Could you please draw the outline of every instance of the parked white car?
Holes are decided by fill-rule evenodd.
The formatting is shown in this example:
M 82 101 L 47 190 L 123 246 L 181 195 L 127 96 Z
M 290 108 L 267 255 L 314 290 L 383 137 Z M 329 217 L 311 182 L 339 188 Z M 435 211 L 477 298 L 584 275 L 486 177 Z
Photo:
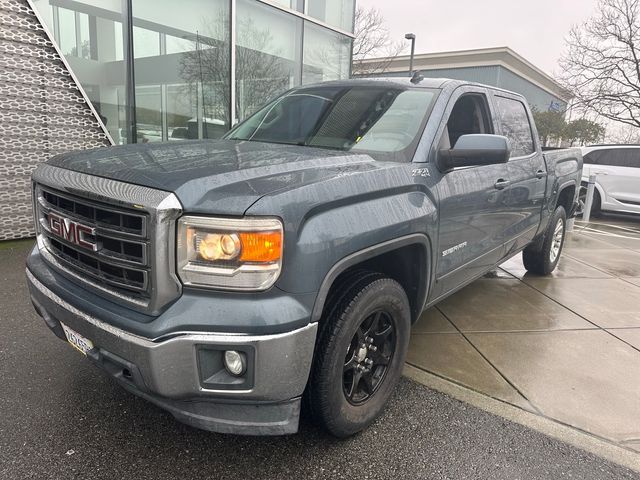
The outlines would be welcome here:
M 604 211 L 635 213 L 640 213 L 640 145 L 604 145 L 600 146 L 582 147 L 584 162 L 582 182 L 583 188 L 579 197 L 582 204 L 586 193 L 586 188 L 590 175 L 596 174 L 596 188 L 592 205 L 591 215 Z

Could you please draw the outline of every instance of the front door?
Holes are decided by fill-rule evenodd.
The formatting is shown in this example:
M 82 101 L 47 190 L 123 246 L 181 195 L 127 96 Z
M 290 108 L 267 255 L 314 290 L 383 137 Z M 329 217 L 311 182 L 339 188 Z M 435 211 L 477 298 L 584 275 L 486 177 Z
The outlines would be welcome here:
M 429 300 L 433 300 L 465 283 L 471 278 L 481 275 L 503 256 L 507 187 L 509 179 L 506 164 L 490 165 L 458 168 L 443 174 L 437 185 L 440 218 L 436 266 L 436 283 Z M 463 87 L 452 97 L 446 115 L 447 121 L 439 135 L 438 149 L 451 148 L 462 134 L 494 133 L 493 118 L 486 91 L 476 88 L 472 90 Z

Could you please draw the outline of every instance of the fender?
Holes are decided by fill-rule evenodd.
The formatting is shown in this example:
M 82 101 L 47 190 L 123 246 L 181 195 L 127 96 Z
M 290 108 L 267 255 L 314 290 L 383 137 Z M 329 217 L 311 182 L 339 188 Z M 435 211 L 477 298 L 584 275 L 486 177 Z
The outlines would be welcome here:
M 601 186 L 597 181 L 597 178 L 596 181 L 594 185 L 595 186 L 595 190 L 600 194 L 601 201 L 604 202 L 606 197 L 604 189 Z M 582 177 L 581 183 L 581 187 L 587 188 L 586 187 L 588 186 L 589 178 L 587 177 Z
M 431 259 L 432 259 L 431 242 L 427 235 L 420 233 L 416 233 L 394 239 L 375 245 L 366 248 L 349 255 L 338 261 L 328 272 L 322 282 L 313 307 L 312 313 L 311 322 L 318 322 L 322 314 L 328 293 L 333 283 L 339 275 L 351 267 L 385 253 L 404 247 L 411 245 L 421 245 L 425 250 L 425 274 L 423 280 L 424 285 L 422 285 L 419 291 L 423 292 L 416 301 L 419 308 L 415 310 L 420 313 L 423 309 L 425 304 L 431 287 L 432 273 L 433 269 Z
M 576 188 L 574 195 L 574 204 L 576 200 L 579 193 L 579 182 L 575 179 L 571 179 L 567 180 L 560 184 L 560 179 L 556 180 L 557 190 L 555 194 L 549 198 L 548 209 L 551 213 L 555 208 L 555 206 L 563 190 L 572 186 Z

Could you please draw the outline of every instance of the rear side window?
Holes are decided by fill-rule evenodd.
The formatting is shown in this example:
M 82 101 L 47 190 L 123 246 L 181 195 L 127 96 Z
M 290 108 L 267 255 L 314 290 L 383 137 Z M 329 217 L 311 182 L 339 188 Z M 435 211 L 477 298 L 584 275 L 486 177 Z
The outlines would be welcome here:
M 511 148 L 511 158 L 526 156 L 535 152 L 531 126 L 526 109 L 523 103 L 517 100 L 496 96 L 496 105 L 498 112 L 500 126 L 502 134 L 509 139 Z
M 640 168 L 640 148 L 614 148 L 612 149 L 601 149 L 590 152 L 584 156 L 584 163 L 589 164 L 612 166 L 616 166 L 636 168 Z
M 583 163 L 586 164 L 593 164 L 595 165 L 600 164 L 600 158 L 602 154 L 606 150 L 596 150 L 590 152 L 583 156 Z

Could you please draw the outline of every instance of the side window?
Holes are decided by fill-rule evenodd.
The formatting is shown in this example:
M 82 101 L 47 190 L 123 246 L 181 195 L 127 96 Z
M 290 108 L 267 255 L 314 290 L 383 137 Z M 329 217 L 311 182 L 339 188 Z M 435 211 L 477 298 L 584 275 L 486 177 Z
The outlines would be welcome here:
M 448 120 L 440 142 L 439 148 L 444 149 L 449 149 L 454 147 L 456 142 L 462 135 L 473 134 L 486 134 L 493 133 L 493 129 L 487 101 L 485 96 L 480 94 L 465 94 L 457 100 L 452 110 Z
M 640 168 L 640 149 L 625 148 L 623 149 L 619 149 L 611 150 L 611 152 L 615 152 L 615 154 L 612 158 L 614 163 L 613 164 L 618 166 L 636 168 Z
M 620 149 L 604 149 L 599 151 L 600 155 L 598 158 L 597 162 L 599 165 L 614 166 L 623 166 L 623 151 Z
M 511 149 L 511 158 L 531 155 L 534 151 L 534 144 L 531 126 L 526 109 L 523 103 L 517 100 L 496 96 L 496 102 L 502 134 L 506 136 L 510 141 Z
M 640 148 L 633 148 L 631 149 L 627 149 L 627 159 L 626 166 L 634 168 L 640 168 Z
M 611 166 L 616 166 L 636 168 L 640 168 L 640 148 L 611 148 L 607 149 L 601 149 L 593 151 L 584 156 L 584 164 L 591 164 Z
M 583 163 L 586 164 L 591 164 L 595 165 L 599 164 L 599 160 L 602 150 L 596 150 L 588 153 L 583 157 Z

